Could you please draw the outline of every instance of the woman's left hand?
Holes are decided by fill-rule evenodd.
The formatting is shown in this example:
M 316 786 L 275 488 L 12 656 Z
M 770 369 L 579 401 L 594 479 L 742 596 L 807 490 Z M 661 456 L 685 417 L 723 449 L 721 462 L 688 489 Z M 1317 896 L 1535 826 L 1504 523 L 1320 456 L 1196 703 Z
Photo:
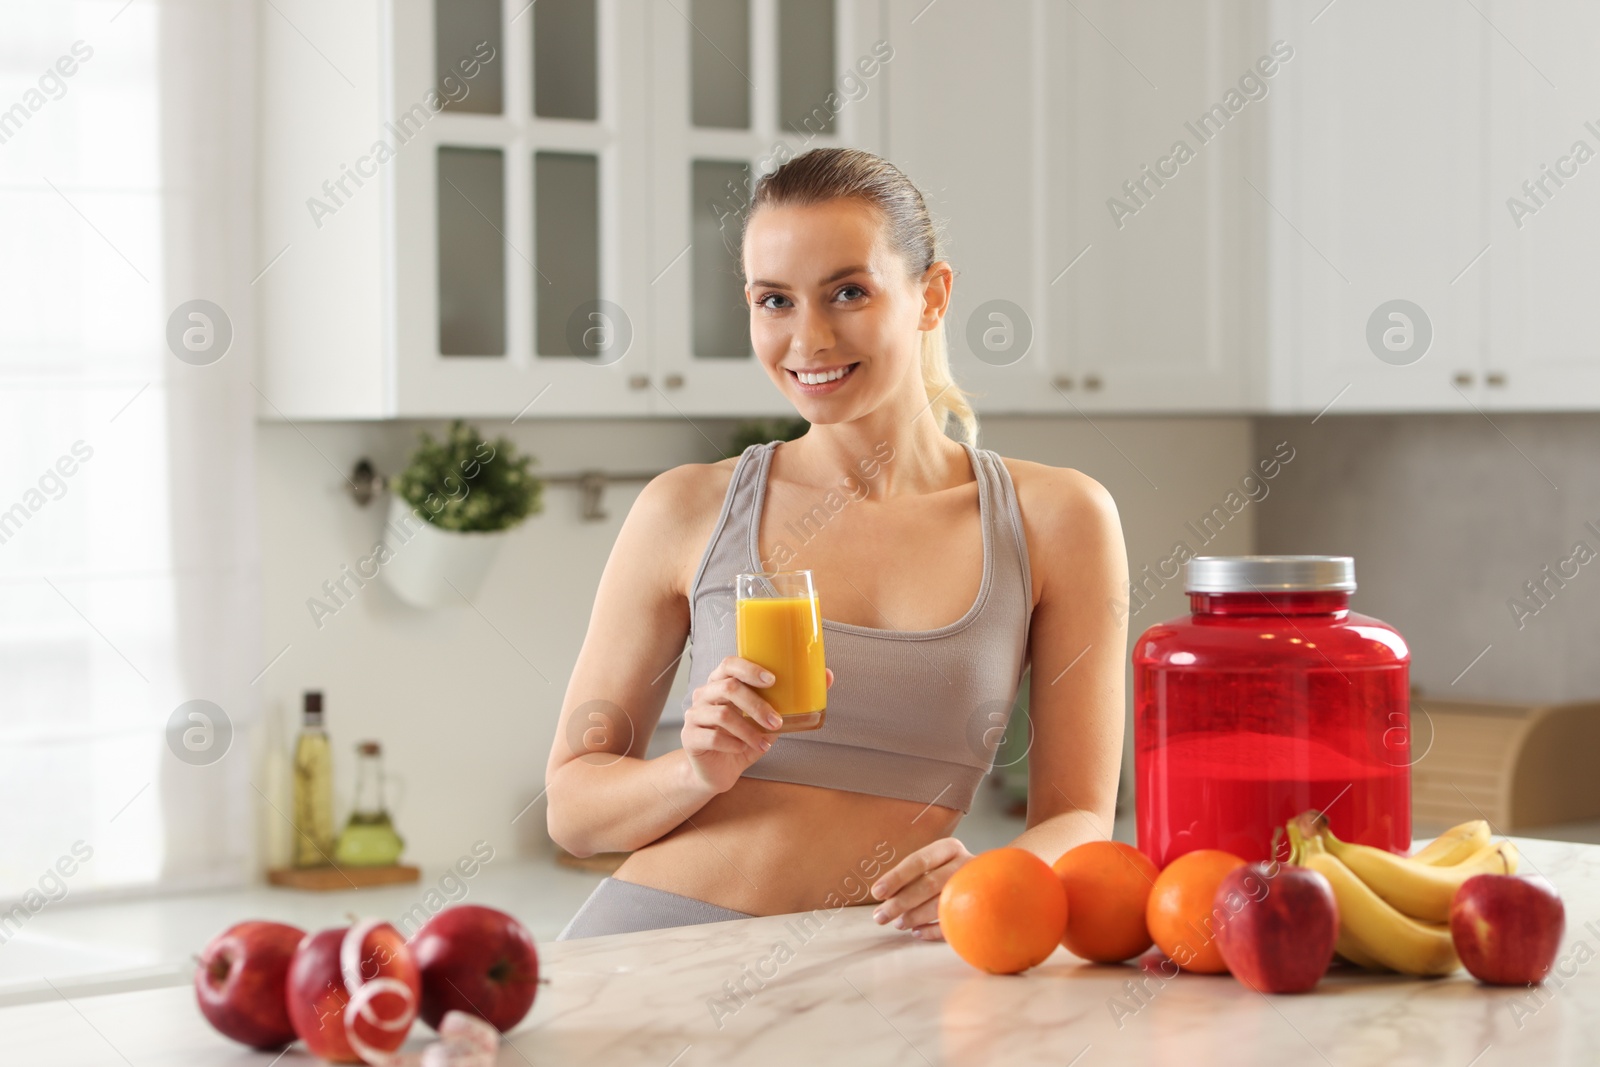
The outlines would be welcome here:
M 914 936 L 931 940 L 943 940 L 938 921 L 938 907 L 941 891 L 954 872 L 973 857 L 961 841 L 951 836 L 933 842 L 908 855 L 874 883 L 871 895 L 884 902 L 874 910 L 874 919 L 879 923 L 891 923 L 911 931 Z

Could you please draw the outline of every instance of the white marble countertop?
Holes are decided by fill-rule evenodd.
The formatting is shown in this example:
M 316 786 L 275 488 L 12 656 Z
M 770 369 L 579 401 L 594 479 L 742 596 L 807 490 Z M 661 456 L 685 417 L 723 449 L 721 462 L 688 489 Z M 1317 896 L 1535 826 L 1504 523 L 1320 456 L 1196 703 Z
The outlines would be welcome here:
M 989 976 L 968 967 L 942 942 L 923 942 L 873 923 L 865 906 L 817 913 L 809 937 L 792 915 L 541 944 L 542 971 L 551 979 L 499 1058 L 500 1065 L 606 1064 L 663 1067 L 738 1063 L 838 1067 L 845 1065 L 1112 1064 L 1423 1064 L 1433 1067 L 1600 1064 L 1600 847 L 1520 838 L 1526 870 L 1544 873 L 1563 892 L 1569 921 L 1559 970 L 1540 990 L 1485 987 L 1465 974 L 1427 981 L 1338 969 L 1308 995 L 1267 997 L 1250 991 L 1229 977 L 1184 975 L 1166 981 L 1148 967 L 1083 965 L 1063 949 L 1021 976 Z M 294 1065 L 317 1062 L 295 1047 L 278 1059 L 233 1045 L 208 1029 L 185 988 L 66 998 L 0 1009 L 0 1062 L 32 1064 Z M 432 1035 L 419 1025 L 407 1047 L 411 1062 Z M 793 958 L 762 968 L 784 942 Z M 742 979 L 750 992 L 736 1001 L 724 999 Z

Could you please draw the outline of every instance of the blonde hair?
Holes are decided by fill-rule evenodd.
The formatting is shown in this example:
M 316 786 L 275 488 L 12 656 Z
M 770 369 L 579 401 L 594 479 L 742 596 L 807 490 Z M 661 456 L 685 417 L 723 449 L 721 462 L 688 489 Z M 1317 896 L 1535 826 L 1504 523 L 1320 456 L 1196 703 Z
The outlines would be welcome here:
M 788 161 L 758 180 L 743 227 L 760 208 L 768 206 L 807 206 L 841 198 L 858 200 L 878 210 L 889 229 L 890 243 L 919 279 L 938 258 L 938 234 L 920 191 L 900 169 L 877 155 L 856 148 L 815 148 Z M 933 329 L 921 332 L 920 357 L 923 387 L 937 425 L 944 432 L 951 417 L 955 420 L 955 437 L 976 447 L 979 425 L 968 394 L 955 383 L 950 367 L 944 318 Z

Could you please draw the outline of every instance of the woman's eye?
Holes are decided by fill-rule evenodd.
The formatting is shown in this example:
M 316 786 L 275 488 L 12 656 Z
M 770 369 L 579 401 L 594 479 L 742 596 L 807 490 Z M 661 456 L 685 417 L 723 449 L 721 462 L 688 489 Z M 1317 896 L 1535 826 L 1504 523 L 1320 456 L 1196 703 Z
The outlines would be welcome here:
M 772 293 L 764 296 L 758 301 L 758 305 L 769 310 L 777 310 L 766 302 L 773 299 L 781 300 L 786 299 L 782 294 Z
M 842 295 L 852 291 L 858 294 L 864 294 L 864 290 L 858 285 L 851 284 L 841 287 L 838 295 Z

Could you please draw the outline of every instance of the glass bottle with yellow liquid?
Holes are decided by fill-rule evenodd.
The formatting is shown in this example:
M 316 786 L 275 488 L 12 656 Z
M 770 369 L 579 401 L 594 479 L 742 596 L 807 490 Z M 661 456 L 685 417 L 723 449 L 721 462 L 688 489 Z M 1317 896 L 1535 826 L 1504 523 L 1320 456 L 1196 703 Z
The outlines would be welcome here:
M 304 693 L 304 725 L 295 742 L 293 762 L 293 819 L 295 834 L 293 860 L 295 867 L 316 867 L 330 864 L 334 841 L 332 782 L 332 755 L 328 736 L 323 726 L 322 692 L 312 691 Z
M 385 804 L 385 784 L 380 744 L 375 741 L 364 741 L 357 745 L 357 783 L 355 797 L 350 816 L 338 839 L 334 854 L 337 863 L 344 866 L 387 866 L 398 862 L 405 843 L 395 829 Z
M 825 722 L 827 698 L 826 672 L 819 604 L 810 569 L 772 572 L 744 573 L 736 576 L 737 655 L 770 670 L 775 677 L 773 685 L 758 689 L 782 719 L 776 731 L 757 723 L 767 733 L 786 733 L 820 729 Z

